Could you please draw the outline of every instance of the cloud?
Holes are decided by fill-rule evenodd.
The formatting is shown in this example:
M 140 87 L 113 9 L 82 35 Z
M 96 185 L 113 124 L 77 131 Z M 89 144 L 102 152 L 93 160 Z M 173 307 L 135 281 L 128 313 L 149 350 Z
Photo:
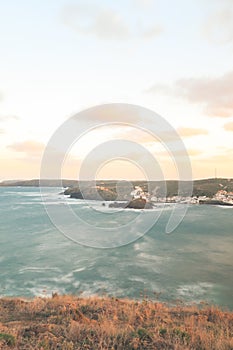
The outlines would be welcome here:
M 42 143 L 36 141 L 31 140 L 27 140 L 27 141 L 13 143 L 7 147 L 14 151 L 23 153 L 27 155 L 28 156 L 37 157 L 41 156 L 45 148 L 45 145 Z
M 106 123 L 117 122 L 122 123 L 129 122 L 135 125 L 136 124 L 141 120 L 142 120 L 142 116 L 140 114 L 140 110 L 133 108 L 132 109 L 130 104 L 129 106 L 118 104 L 111 104 L 107 105 L 103 105 L 98 108 L 91 109 L 85 112 L 85 120 L 89 120 L 101 122 Z
M 14 121 L 21 119 L 17 116 L 13 115 L 3 115 L 5 116 L 0 116 L 0 122 L 5 122 L 13 120 L 16 120 Z
M 30 162 L 26 159 L 11 158 L 7 157 L 8 158 L 0 158 L 1 178 L 4 179 L 18 179 L 29 178 L 27 179 L 34 178 L 38 178 L 40 173 L 40 162 L 34 162 L 30 161 Z
M 229 149 L 225 151 L 225 153 L 213 155 L 214 156 L 207 156 L 204 158 L 204 162 L 207 163 L 216 163 L 217 166 L 218 162 L 220 164 L 222 164 L 230 169 L 231 168 L 233 169 L 232 165 L 233 163 L 233 150 L 231 149 Z
M 140 6 L 146 7 L 146 8 L 152 5 L 154 1 L 155 0 L 134 0 L 132 1 L 134 5 L 135 3 Z
M 66 5 L 62 11 L 62 20 L 64 24 L 79 34 L 90 36 L 94 36 L 101 39 L 108 40 L 124 40 L 135 37 L 149 38 L 153 38 L 159 35 L 163 30 L 158 26 L 153 25 L 144 27 L 137 24 L 142 21 L 140 19 L 133 24 L 126 19 L 124 15 L 120 13 L 116 10 L 109 7 L 104 7 L 98 6 L 85 2 L 73 5 Z
M 202 150 L 194 149 L 188 149 L 187 151 L 189 156 L 193 157 L 202 155 L 204 152 Z
M 176 82 L 177 93 L 185 98 L 189 101 L 195 103 L 202 103 L 205 107 L 205 111 L 209 116 L 228 117 L 233 116 L 233 71 L 227 73 L 222 76 L 215 78 L 202 78 L 182 79 Z
M 10 121 L 19 120 L 19 118 L 15 116 L 11 115 L 3 116 L 0 115 L 0 124 L 2 124 L 2 125 L 4 124 L 4 128 L 5 128 L 5 125 L 6 127 L 5 123 L 9 122 Z M 2 128 L 0 128 L 0 134 L 5 134 L 6 132 L 6 130 L 4 129 Z
M 209 116 L 214 117 L 231 117 L 233 114 L 233 71 L 230 71 L 222 76 L 214 78 L 197 78 L 181 79 L 175 82 L 174 87 L 168 87 L 160 85 L 155 85 L 144 91 L 150 93 L 159 93 L 171 95 L 183 98 L 190 102 L 203 105 L 205 113 Z
M 176 141 L 176 137 L 173 133 L 168 131 L 166 133 L 165 131 L 157 135 L 153 135 L 147 132 L 140 129 L 130 127 L 127 127 L 123 128 L 119 128 L 118 131 L 119 135 L 118 136 L 140 143 L 144 144 L 148 144 L 161 143 L 160 137 L 161 138 L 162 138 L 168 142 Z M 199 128 L 180 128 L 176 130 L 181 137 L 181 138 L 185 137 L 189 137 L 203 135 L 207 135 L 208 133 L 209 132 L 205 129 Z
M 233 10 L 232 1 L 228 1 L 230 2 L 225 2 L 225 8 L 220 10 L 217 12 L 210 15 L 205 24 L 203 28 L 203 34 L 211 43 L 218 44 L 226 44 L 233 43 Z
M 105 39 L 122 39 L 127 38 L 130 34 L 129 28 L 124 20 L 120 15 L 109 9 L 99 13 L 95 17 L 92 25 L 88 30 L 89 33 L 95 33 L 96 36 Z
M 204 152 L 202 150 L 196 149 L 187 149 L 188 156 L 193 157 L 199 156 L 203 154 Z M 183 150 L 174 150 L 173 153 L 174 156 L 177 157 L 186 157 L 186 152 Z M 169 155 L 168 151 L 159 151 L 161 152 L 156 152 L 156 156 L 167 158 L 170 157 L 170 153 Z
M 190 128 L 180 127 L 182 128 L 178 128 L 177 131 L 181 137 L 189 137 L 203 135 L 207 135 L 208 133 L 209 132 L 205 129 L 199 128 Z
M 157 138 L 148 132 L 140 128 L 139 129 L 136 125 L 132 127 L 131 126 L 127 126 L 112 128 L 113 133 L 112 136 L 114 138 L 128 140 L 135 142 L 139 144 L 144 144 L 156 142 L 159 142 L 158 138 Z
M 174 94 L 174 87 L 167 86 L 162 84 L 157 84 L 155 85 L 154 85 L 144 90 L 145 93 L 150 93 L 154 94 L 158 93 L 159 94 L 170 95 Z
M 143 37 L 149 39 L 156 37 L 162 33 L 163 31 L 163 30 L 160 26 L 156 25 L 157 26 L 152 27 L 147 30 L 143 32 Z
M 159 139 L 162 138 L 168 142 L 172 142 L 177 140 L 176 135 L 169 131 L 164 131 L 157 134 L 159 135 L 154 135 L 139 128 L 135 127 L 127 126 L 122 127 L 111 127 L 108 133 L 111 133 L 112 137 L 125 139 L 133 141 L 144 145 L 148 144 L 152 145 L 156 143 L 161 143 L 163 142 Z M 188 137 L 198 136 L 203 135 L 207 135 L 208 133 L 207 129 L 197 128 L 189 128 L 181 127 L 176 130 L 178 134 L 179 134 L 181 138 Z
M 224 129 L 227 131 L 232 131 L 233 133 L 233 122 L 228 122 L 230 123 L 226 123 L 224 126 Z
M 128 26 L 123 17 L 116 12 L 111 9 L 104 9 L 96 7 L 92 5 L 82 3 L 84 4 L 80 4 L 65 6 L 62 13 L 63 21 L 66 25 L 70 27 L 75 31 L 80 34 L 89 35 L 93 35 L 100 38 L 105 39 L 122 39 L 126 38 L 130 35 Z

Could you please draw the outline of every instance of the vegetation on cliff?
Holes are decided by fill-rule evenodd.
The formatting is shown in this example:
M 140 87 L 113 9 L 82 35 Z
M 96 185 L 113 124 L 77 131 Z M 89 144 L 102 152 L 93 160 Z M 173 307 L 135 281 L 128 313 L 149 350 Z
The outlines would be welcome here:
M 4 298 L 0 299 L 0 349 L 54 350 L 58 349 L 67 350 L 90 349 L 94 350 L 107 349 L 131 350 L 136 349 L 166 349 L 173 350 L 183 349 L 228 350 L 233 349 L 233 313 L 203 304 L 202 307 L 178 305 L 173 307 L 160 303 L 146 300 L 141 301 L 123 300 L 112 298 L 83 298 L 72 296 L 60 296 L 54 295 L 53 298 L 37 298 L 30 300 Z
M 117 193 L 110 189 L 106 188 L 100 188 L 88 186 L 85 188 L 80 189 L 79 187 L 71 188 L 65 190 L 64 194 L 66 195 L 70 195 L 71 198 L 81 199 L 85 198 L 87 200 L 96 200 L 113 201 L 117 199 Z

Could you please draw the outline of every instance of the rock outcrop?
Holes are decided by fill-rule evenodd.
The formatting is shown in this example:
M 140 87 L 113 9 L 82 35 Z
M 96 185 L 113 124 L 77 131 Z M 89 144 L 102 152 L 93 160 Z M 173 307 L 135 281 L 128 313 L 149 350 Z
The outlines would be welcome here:
M 141 198 L 136 198 L 138 199 L 132 199 L 131 201 L 122 203 L 116 202 L 109 204 L 109 207 L 112 208 L 122 208 L 139 209 L 151 209 L 153 208 L 153 204 L 151 202 L 147 202 L 145 199 Z
M 91 200 L 112 201 L 116 200 L 117 196 L 117 193 L 111 190 L 106 188 L 90 187 L 85 188 L 81 190 L 79 187 L 74 187 L 76 188 L 71 188 L 67 189 L 64 193 L 64 195 L 70 195 L 70 198 L 83 199 Z

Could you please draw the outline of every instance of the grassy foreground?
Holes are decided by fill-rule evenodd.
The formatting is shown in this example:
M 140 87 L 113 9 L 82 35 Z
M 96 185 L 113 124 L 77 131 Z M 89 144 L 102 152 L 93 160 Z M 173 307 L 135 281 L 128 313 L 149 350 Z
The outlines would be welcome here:
M 72 296 L 60 296 L 54 295 L 53 298 L 36 298 L 32 300 L 27 300 L 16 298 L 0 298 L 0 349 L 50 350 L 105 349 L 120 349 L 124 350 L 131 349 L 189 349 L 202 350 L 206 349 L 217 350 L 228 350 L 233 349 L 233 313 L 205 305 L 201 308 L 194 306 L 181 306 L 170 307 L 164 304 L 145 300 L 141 302 L 111 298 L 100 298 L 96 297 L 88 298 L 83 298 Z

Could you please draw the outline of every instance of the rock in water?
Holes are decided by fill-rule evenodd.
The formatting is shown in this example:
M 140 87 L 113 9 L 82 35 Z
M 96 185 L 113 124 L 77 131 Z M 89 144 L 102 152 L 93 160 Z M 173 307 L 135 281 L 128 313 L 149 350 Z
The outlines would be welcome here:
M 130 201 L 126 207 L 126 208 L 139 209 L 148 209 L 153 208 L 153 207 L 152 203 L 148 202 L 145 199 L 141 198 L 137 198 L 139 199 L 134 199 Z
M 110 204 L 109 207 L 114 208 L 123 208 L 140 209 L 151 209 L 153 208 L 153 204 L 151 202 L 147 202 L 145 199 L 141 198 L 136 198 L 138 199 L 133 199 L 127 203 L 128 202 L 121 203 L 115 202 Z

